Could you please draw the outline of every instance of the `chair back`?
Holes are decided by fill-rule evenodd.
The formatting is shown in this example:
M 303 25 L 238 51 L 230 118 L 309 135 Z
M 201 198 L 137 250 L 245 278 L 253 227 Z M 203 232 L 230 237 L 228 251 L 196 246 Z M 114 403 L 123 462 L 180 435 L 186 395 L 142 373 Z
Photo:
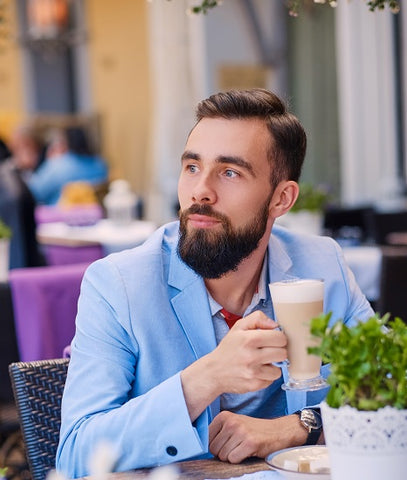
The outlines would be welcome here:
M 75 332 L 75 319 L 77 311 L 77 305 L 82 278 L 89 262 L 77 264 L 40 267 L 35 268 L 17 269 L 10 271 L 9 278 L 12 296 L 16 334 L 20 357 L 20 361 L 27 362 L 61 357 L 63 349 L 71 342 Z
M 370 234 L 369 228 L 370 228 L 369 218 L 373 213 L 373 206 L 348 207 L 332 206 L 326 209 L 324 213 L 324 222 L 323 224 L 325 232 L 334 238 L 339 239 L 347 238 L 349 236 L 360 242 L 364 242 L 369 238 Z
M 406 324 L 407 322 L 407 299 L 406 295 L 407 287 L 407 248 L 403 247 L 384 247 L 382 250 L 382 258 L 380 284 L 380 295 L 377 306 L 377 310 L 382 314 L 389 312 L 392 317 L 401 317 Z
M 389 245 L 388 237 L 390 233 L 407 231 L 407 211 L 387 212 L 373 211 L 369 216 L 369 229 L 371 233 L 372 240 L 379 245 Z
M 69 359 L 54 359 L 29 362 L 18 362 L 10 364 L 9 371 L 17 409 L 29 467 L 33 480 L 44 480 L 48 472 L 55 467 L 55 460 L 57 447 L 59 440 L 61 401 L 66 378 Z

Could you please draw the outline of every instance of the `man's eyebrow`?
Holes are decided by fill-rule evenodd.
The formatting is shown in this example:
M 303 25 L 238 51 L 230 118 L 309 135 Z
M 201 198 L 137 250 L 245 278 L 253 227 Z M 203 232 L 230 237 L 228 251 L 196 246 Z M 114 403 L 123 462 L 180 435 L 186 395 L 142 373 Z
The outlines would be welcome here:
M 200 155 L 189 150 L 185 150 L 187 151 L 184 151 L 181 157 L 181 161 L 188 160 L 200 160 Z
M 246 169 L 253 177 L 257 177 L 251 164 L 242 158 L 237 156 L 220 156 L 215 160 L 219 163 L 222 163 L 233 164 L 240 167 Z
M 256 177 L 253 167 L 249 162 L 238 156 L 221 155 L 216 158 L 216 162 L 222 164 L 230 164 L 238 166 L 245 169 L 247 171 L 254 177 Z M 193 160 L 200 161 L 201 157 L 199 154 L 189 150 L 185 150 L 181 157 L 181 161 L 189 160 Z

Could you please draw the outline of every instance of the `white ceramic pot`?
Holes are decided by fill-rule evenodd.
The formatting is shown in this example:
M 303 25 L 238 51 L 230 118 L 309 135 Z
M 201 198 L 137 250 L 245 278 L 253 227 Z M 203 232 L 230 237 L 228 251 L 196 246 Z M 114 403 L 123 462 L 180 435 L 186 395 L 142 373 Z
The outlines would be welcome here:
M 276 222 L 281 225 L 289 229 L 297 232 L 302 233 L 317 235 L 322 235 L 323 217 L 322 213 L 303 210 L 300 211 L 292 212 L 291 211 L 282 216 L 278 218 Z
M 9 264 L 9 256 L 10 240 L 7 238 L 1 238 L 0 241 L 0 282 L 7 282 L 8 280 Z
M 330 407 L 323 401 L 321 407 L 325 438 L 329 453 L 331 468 L 331 480 L 359 480 L 363 479 L 376 480 L 405 480 L 407 473 L 407 410 L 400 410 L 390 407 L 386 407 L 377 411 L 359 411 L 347 405 L 338 409 Z

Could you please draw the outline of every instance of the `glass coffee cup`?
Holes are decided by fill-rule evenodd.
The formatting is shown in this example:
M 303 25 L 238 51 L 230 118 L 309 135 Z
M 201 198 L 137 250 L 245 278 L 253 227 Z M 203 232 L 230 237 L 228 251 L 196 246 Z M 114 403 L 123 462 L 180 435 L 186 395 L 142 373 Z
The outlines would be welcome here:
M 329 386 L 320 373 L 321 365 L 321 358 L 308 352 L 308 347 L 317 346 L 320 339 L 312 336 L 310 332 L 311 319 L 323 313 L 324 281 L 319 279 L 296 279 L 270 283 L 269 287 L 275 315 L 275 320 L 287 337 L 288 359 L 284 362 L 274 363 L 278 366 L 288 365 L 288 381 L 281 386 L 285 390 L 318 390 Z

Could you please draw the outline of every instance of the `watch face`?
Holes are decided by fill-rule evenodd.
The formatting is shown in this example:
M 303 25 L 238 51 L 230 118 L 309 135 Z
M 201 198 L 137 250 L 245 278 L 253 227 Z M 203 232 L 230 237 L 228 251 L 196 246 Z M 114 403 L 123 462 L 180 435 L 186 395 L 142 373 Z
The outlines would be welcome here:
M 300 419 L 303 424 L 308 428 L 312 430 L 317 430 L 321 429 L 322 425 L 321 417 L 318 413 L 311 409 L 303 409 L 301 412 Z

